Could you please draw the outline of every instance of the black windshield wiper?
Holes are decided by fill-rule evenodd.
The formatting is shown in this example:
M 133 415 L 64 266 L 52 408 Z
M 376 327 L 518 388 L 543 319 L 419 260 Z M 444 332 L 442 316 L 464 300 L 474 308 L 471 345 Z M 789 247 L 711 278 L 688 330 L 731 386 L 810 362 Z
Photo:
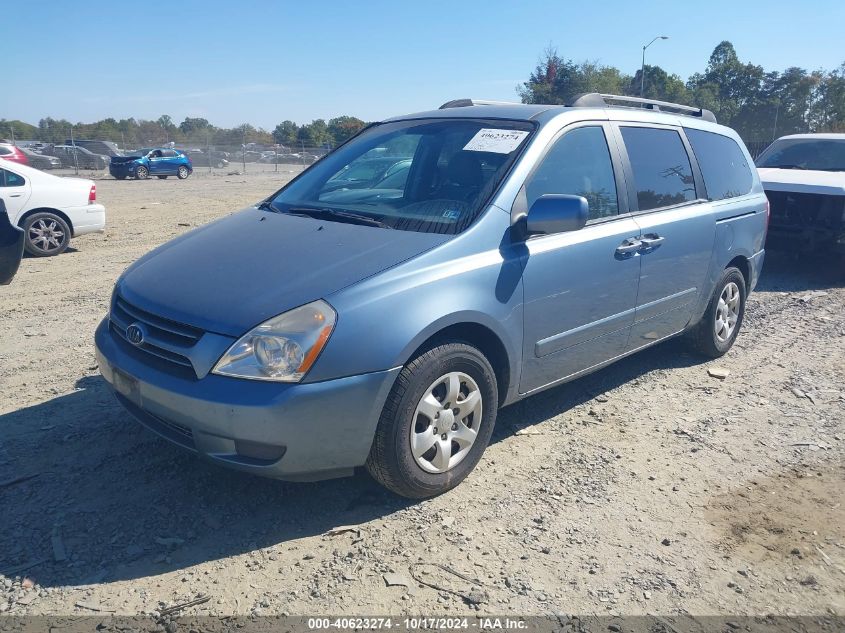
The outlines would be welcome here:
M 799 165 L 793 164 L 785 164 L 783 165 L 775 165 L 774 168 L 783 169 L 793 169 L 804 170 L 805 168 Z
M 343 222 L 354 224 L 384 228 L 389 228 L 386 224 L 368 215 L 359 214 L 327 208 L 307 207 L 291 207 L 285 212 L 289 214 Z
M 257 208 L 263 210 L 268 210 L 277 213 L 281 211 L 273 205 L 271 200 L 266 200 L 257 205 Z

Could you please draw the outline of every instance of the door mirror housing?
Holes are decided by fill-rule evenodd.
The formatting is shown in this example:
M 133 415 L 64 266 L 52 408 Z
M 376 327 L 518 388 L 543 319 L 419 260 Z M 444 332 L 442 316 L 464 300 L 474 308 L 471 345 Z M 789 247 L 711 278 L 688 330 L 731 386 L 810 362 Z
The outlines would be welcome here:
M 565 194 L 543 194 L 531 206 L 526 219 L 526 232 L 528 236 L 540 234 L 553 234 L 578 230 L 584 227 L 589 217 L 589 205 L 587 199 L 581 196 Z

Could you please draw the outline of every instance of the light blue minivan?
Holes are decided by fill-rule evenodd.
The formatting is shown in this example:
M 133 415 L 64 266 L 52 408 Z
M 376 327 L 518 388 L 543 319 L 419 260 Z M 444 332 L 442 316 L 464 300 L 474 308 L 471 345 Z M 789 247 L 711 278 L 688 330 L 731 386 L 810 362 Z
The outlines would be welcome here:
M 158 434 L 217 463 L 289 481 L 345 476 L 361 465 L 390 490 L 415 499 L 442 493 L 461 482 L 479 461 L 491 435 L 499 408 L 597 369 L 679 333 L 712 358 L 728 352 L 741 327 L 747 295 L 759 280 L 769 207 L 749 154 L 735 132 L 718 124 L 710 111 L 673 104 L 593 93 L 580 96 L 567 106 L 509 104 L 458 100 L 434 110 L 372 124 L 261 203 L 190 232 L 154 250 L 130 266 L 115 285 L 110 312 L 95 334 L 100 370 L 128 411 Z

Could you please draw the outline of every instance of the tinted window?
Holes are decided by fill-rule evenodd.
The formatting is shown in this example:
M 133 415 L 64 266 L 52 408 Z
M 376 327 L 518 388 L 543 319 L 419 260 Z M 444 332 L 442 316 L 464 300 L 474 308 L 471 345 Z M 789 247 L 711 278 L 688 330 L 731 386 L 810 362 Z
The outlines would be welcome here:
M 178 153 L 173 150 L 163 150 L 162 152 L 162 156 L 165 157 L 176 157 Z
M 23 186 L 26 183 L 24 178 L 16 174 L 4 169 L 0 169 L 0 186 L 7 187 Z
M 0 147 L 0 155 L 8 155 L 12 154 L 12 150 L 8 148 L 2 147 Z
M 802 138 L 796 139 L 783 138 L 776 141 L 763 152 L 757 159 L 757 166 L 761 167 L 801 169 L 831 171 L 845 171 L 845 140 Z
M 753 180 L 750 168 L 741 149 L 733 139 L 719 134 L 686 128 L 686 134 L 700 167 L 709 200 L 720 200 L 744 195 L 751 190 Z
M 578 128 L 566 133 L 555 143 L 526 184 L 527 203 L 529 210 L 532 203 L 543 194 L 566 194 L 582 196 L 589 201 L 589 219 L 594 219 L 618 214 L 618 201 L 613 168 L 603 128 L 590 126 Z
M 679 134 L 673 130 L 639 127 L 622 127 L 621 129 L 633 172 L 636 187 L 639 209 L 644 210 L 674 205 L 697 199 L 690 161 Z

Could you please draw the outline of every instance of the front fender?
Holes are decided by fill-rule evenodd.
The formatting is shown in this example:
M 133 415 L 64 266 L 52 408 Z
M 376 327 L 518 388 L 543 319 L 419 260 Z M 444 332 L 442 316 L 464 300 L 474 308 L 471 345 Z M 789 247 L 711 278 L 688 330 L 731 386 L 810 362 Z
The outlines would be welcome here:
M 380 371 L 403 365 L 424 342 L 447 327 L 462 324 L 483 326 L 497 337 L 507 353 L 511 383 L 518 379 L 521 360 L 523 300 L 522 277 L 524 245 L 506 245 L 501 232 L 495 233 L 509 219 L 505 213 L 496 211 L 493 239 L 472 230 L 419 256 L 324 298 L 338 311 L 338 321 L 327 346 L 306 378 L 306 382 L 325 380 L 368 372 Z M 472 252 L 471 244 L 494 245 L 488 250 Z

